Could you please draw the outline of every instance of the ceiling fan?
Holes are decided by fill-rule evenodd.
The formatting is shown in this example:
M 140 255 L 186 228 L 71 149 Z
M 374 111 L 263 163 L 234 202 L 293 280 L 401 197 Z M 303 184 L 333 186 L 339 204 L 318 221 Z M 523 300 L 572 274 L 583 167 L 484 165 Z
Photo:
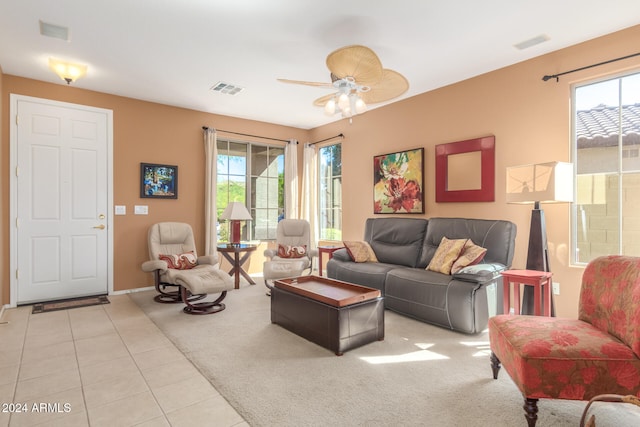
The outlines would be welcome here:
M 378 56 L 369 48 L 359 45 L 351 45 L 335 50 L 327 56 L 326 63 L 331 73 L 331 83 L 312 82 L 284 79 L 277 79 L 281 82 L 313 86 L 334 88 L 338 91 L 316 99 L 313 103 L 317 106 L 324 107 L 326 115 L 332 115 L 339 112 L 343 117 L 348 117 L 365 112 L 368 104 L 373 104 L 383 102 L 399 96 L 408 90 L 409 84 L 405 77 L 395 71 L 383 68 Z

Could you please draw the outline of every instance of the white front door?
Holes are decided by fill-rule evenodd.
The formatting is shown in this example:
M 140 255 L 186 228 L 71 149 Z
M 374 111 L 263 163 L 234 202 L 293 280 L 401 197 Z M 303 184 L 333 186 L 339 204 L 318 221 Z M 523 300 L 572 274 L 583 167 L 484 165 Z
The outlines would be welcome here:
M 110 225 L 109 169 L 112 111 L 84 106 L 12 95 L 12 131 L 12 142 L 15 146 L 15 189 L 16 195 L 15 244 L 11 247 L 16 254 L 16 284 L 18 304 L 108 293 L 110 257 L 108 225 Z

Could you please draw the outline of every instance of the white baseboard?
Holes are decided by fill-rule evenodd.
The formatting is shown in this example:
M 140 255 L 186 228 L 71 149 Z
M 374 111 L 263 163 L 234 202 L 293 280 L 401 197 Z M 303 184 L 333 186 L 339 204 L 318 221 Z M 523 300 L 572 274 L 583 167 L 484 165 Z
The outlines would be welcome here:
M 127 294 L 145 291 L 151 290 L 155 289 L 154 285 L 149 287 L 139 288 L 130 289 L 119 291 L 115 291 L 110 294 L 111 295 L 118 295 Z

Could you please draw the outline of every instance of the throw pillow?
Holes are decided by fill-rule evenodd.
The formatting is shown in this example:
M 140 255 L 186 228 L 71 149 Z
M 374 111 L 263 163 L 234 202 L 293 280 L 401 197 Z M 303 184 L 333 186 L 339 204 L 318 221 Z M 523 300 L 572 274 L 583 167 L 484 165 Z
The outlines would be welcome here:
M 170 254 L 166 255 L 162 254 L 159 255 L 159 259 L 164 261 L 168 263 L 168 268 L 182 270 L 193 269 L 197 264 L 197 262 L 194 251 L 189 252 L 180 254 Z
M 307 255 L 307 249 L 306 245 L 296 246 L 279 244 L 278 247 L 277 256 L 281 258 L 301 258 Z
M 465 244 L 462 252 L 460 256 L 456 259 L 451 268 L 451 274 L 455 274 L 464 267 L 477 264 L 481 262 L 485 255 L 487 251 L 487 249 L 480 246 L 474 244 L 470 238 Z
M 443 237 L 434 255 L 426 269 L 429 270 L 439 272 L 445 274 L 451 274 L 451 269 L 453 264 L 459 257 L 468 239 L 449 239 Z
M 368 242 L 364 241 L 344 241 L 343 243 L 347 250 L 352 260 L 357 263 L 366 262 L 378 262 L 377 258 L 374 251 L 371 247 Z

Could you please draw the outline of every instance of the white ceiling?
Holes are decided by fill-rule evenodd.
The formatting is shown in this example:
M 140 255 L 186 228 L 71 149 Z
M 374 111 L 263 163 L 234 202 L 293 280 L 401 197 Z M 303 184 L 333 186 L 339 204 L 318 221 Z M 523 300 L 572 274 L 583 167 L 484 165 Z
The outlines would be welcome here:
M 640 0 L 439 0 L 396 0 L 392 1 L 350 0 L 0 0 L 0 64 L 4 73 L 65 85 L 48 68 L 48 57 L 88 64 L 88 74 L 72 85 L 77 87 L 213 113 L 309 129 L 337 120 L 339 116 L 327 117 L 321 108 L 311 105 L 314 99 L 330 93 L 329 89 L 279 83 L 276 78 L 328 82 L 330 78 L 325 62 L 327 54 L 340 47 L 352 44 L 364 44 L 378 53 L 384 67 L 401 72 L 409 80 L 410 90 L 395 101 L 409 97 L 640 23 Z M 39 35 L 39 20 L 70 28 L 70 42 Z M 236 97 L 212 92 L 209 88 L 220 81 L 245 87 Z M 548 41 L 524 50 L 517 50 L 513 45 L 541 35 L 548 35 Z M 550 74 L 567 70 L 549 70 Z

